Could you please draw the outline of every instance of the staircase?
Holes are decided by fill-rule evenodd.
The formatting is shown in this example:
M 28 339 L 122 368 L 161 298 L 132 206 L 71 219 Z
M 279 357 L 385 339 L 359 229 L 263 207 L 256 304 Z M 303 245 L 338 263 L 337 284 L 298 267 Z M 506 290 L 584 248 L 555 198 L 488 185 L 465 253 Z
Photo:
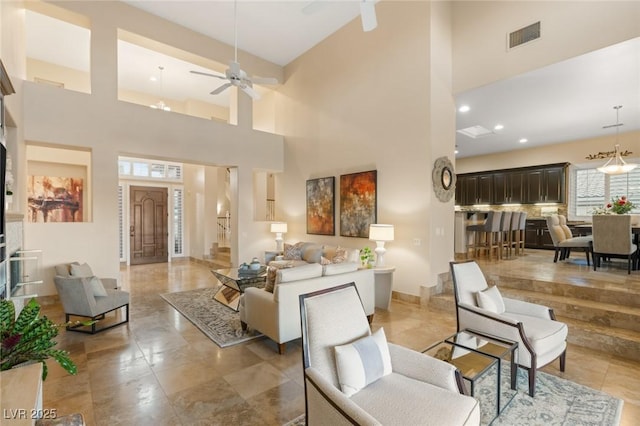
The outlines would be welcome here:
M 553 309 L 557 319 L 567 324 L 569 328 L 568 342 L 578 345 L 640 362 L 640 286 L 637 277 L 628 279 L 619 277 L 627 271 L 616 271 L 614 281 L 614 274 L 600 275 L 584 267 L 581 273 L 574 276 L 560 274 L 552 279 L 518 277 L 516 273 L 508 272 L 508 268 L 502 268 L 497 272 L 490 271 L 490 266 L 479 262 L 490 285 L 498 285 L 502 296 L 544 305 Z M 450 312 L 455 310 L 452 281 L 448 281 L 444 284 L 442 293 L 432 296 L 429 303 L 433 307 Z M 553 264 L 552 260 L 544 259 L 545 263 L 566 270 L 574 264 Z
M 231 258 L 230 247 L 219 247 L 217 243 L 213 243 L 209 251 L 209 254 L 205 256 L 204 262 L 216 269 L 220 269 L 229 268 L 232 266 L 231 262 Z

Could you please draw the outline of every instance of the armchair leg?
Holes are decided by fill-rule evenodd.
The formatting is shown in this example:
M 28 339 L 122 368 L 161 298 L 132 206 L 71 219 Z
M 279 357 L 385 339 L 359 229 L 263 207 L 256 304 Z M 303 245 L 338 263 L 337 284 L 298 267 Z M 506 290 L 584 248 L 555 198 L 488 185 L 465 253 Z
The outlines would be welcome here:
M 278 351 L 280 355 L 284 355 L 286 350 L 286 343 L 279 343 L 278 346 Z
M 566 348 L 565 350 L 559 357 L 560 363 L 560 371 L 563 372 L 565 371 L 566 359 Z
M 536 372 L 536 368 L 530 367 L 528 372 L 529 384 L 529 395 L 534 398 L 535 392 Z

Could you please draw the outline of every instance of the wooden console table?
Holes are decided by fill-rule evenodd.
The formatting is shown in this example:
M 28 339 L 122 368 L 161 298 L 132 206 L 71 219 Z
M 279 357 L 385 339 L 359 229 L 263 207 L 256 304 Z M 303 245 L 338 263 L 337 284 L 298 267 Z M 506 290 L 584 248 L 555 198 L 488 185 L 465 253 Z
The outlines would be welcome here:
M 2 398 L 0 404 L 1 412 L 1 424 L 14 426 L 30 425 L 34 425 L 37 418 L 41 417 L 42 409 L 42 363 L 36 363 L 21 367 L 4 371 L 0 373 L 1 391 Z

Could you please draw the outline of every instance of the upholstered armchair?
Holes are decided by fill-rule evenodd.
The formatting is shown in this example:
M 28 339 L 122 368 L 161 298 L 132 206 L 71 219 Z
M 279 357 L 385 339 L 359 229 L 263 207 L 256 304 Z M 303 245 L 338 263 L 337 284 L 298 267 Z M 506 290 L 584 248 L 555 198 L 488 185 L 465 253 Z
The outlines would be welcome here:
M 594 272 L 601 263 L 601 257 L 615 257 L 627 259 L 627 266 L 629 275 L 632 268 L 638 261 L 637 245 L 632 243 L 632 228 L 630 215 L 595 215 L 592 217 Z
M 65 312 L 65 321 L 69 322 L 72 316 L 88 318 L 93 321 L 89 329 L 80 324 L 67 326 L 67 330 L 94 334 L 128 322 L 130 297 L 128 292 L 117 290 L 117 281 L 113 279 L 98 278 L 93 275 L 87 264 L 80 265 L 74 262 L 74 264 L 57 265 L 54 282 Z M 106 314 L 123 308 L 125 312 L 114 312 L 115 322 L 110 319 L 106 320 Z
M 480 418 L 479 406 L 476 399 L 460 394 L 463 380 L 454 366 L 421 353 L 386 342 L 383 328 L 372 334 L 355 285 L 351 283 L 312 293 L 300 295 L 302 323 L 303 360 L 307 425 L 369 425 L 392 424 L 449 425 L 478 425 Z
M 560 358 L 560 370 L 565 371 L 566 341 L 568 330 L 566 324 L 556 321 L 552 309 L 541 305 L 508 298 L 502 298 L 497 287 L 488 287 L 483 273 L 475 261 L 450 262 L 456 306 L 458 332 L 465 329 L 499 337 L 518 343 L 518 365 L 528 370 L 529 386 L 529 393 L 533 398 L 535 391 L 536 370 Z
M 555 248 L 554 263 L 556 263 L 559 256 L 561 261 L 569 257 L 571 249 L 579 249 L 584 250 L 586 255 L 587 265 L 590 266 L 590 260 L 591 244 L 593 240 L 592 236 L 582 236 L 574 237 L 570 229 L 567 224 L 565 215 L 551 215 L 545 220 Z

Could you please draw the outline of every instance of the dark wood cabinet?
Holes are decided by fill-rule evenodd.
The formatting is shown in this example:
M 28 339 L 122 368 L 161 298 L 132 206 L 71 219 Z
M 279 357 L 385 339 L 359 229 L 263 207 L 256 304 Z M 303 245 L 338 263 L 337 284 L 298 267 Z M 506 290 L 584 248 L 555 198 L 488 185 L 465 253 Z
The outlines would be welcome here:
M 566 164 L 552 164 L 552 165 L 500 170 L 485 172 L 458 175 L 455 194 L 456 204 L 463 206 L 478 204 L 506 204 L 565 203 L 565 174 Z
M 544 249 L 554 249 L 553 241 L 546 225 L 546 219 L 528 219 L 526 223 L 525 234 L 525 248 Z
M 523 195 L 524 193 L 524 173 L 520 171 L 513 171 L 509 172 L 500 172 L 494 173 L 493 177 L 494 191 L 493 190 L 494 198 L 493 204 L 523 203 L 524 199 Z
M 531 170 L 526 172 L 527 203 L 563 203 L 565 200 L 565 167 L 551 167 Z

